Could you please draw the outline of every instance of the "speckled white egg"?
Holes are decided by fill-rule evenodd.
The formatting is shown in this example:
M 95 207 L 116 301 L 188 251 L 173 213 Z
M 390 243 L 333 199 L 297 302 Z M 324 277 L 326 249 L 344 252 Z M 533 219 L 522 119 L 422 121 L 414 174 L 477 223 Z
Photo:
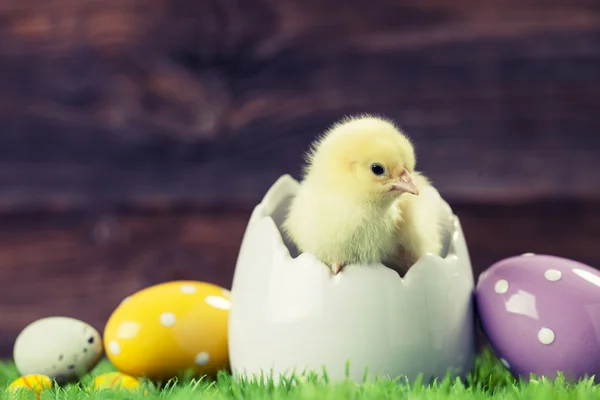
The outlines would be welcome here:
M 59 383 L 74 380 L 89 372 L 96 365 L 103 353 L 102 341 L 99 332 L 87 323 L 73 318 L 56 316 L 40 319 L 31 323 L 18 335 L 14 347 L 13 355 L 16 366 L 21 375 L 38 374 L 44 374 L 54 379 Z

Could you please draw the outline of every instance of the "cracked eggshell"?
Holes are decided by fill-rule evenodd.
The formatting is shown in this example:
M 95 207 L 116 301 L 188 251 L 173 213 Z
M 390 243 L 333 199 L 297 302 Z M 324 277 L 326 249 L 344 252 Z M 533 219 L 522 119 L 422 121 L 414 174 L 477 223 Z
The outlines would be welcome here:
M 339 381 L 346 379 L 346 362 L 349 361 L 349 378 L 360 383 L 367 369 L 367 377 L 405 377 L 412 381 L 422 372 L 424 378 L 441 377 L 448 371 L 457 375 L 465 375 L 472 367 L 475 347 L 472 296 L 474 283 L 469 256 L 459 221 L 442 198 L 434 206 L 443 207 L 445 244 L 442 257 L 430 253 L 419 260 L 403 278 L 381 264 L 346 266 L 340 275 L 334 276 L 324 264 L 308 253 L 297 255 L 292 245 L 284 242 L 279 227 L 300 184 L 286 174 L 276 182 L 253 212 L 243 239 L 234 275 L 232 291 L 232 307 L 229 318 L 229 351 L 232 370 L 235 377 L 272 375 L 276 382 L 283 375 L 310 370 L 321 374 L 324 366 L 330 379 Z
M 99 332 L 89 324 L 73 318 L 58 316 L 44 318 L 33 322 L 23 329 L 16 339 L 13 352 L 13 356 L 17 369 L 21 375 L 44 374 L 60 383 L 77 379 L 86 374 L 96 365 L 103 353 L 102 342 Z
M 482 327 L 496 354 L 512 373 L 527 380 L 531 373 L 553 379 L 561 371 L 566 379 L 574 381 L 585 376 L 595 375 L 600 379 L 600 290 L 600 272 L 592 267 L 576 261 L 555 256 L 527 253 L 521 256 L 507 258 L 496 263 L 480 275 L 476 290 L 477 308 Z

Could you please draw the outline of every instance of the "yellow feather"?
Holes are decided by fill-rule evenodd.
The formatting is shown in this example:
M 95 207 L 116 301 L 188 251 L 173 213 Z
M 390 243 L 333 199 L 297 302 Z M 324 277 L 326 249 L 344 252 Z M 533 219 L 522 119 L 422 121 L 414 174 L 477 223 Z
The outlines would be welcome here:
M 439 253 L 441 246 L 437 211 L 440 207 L 432 207 L 432 203 L 439 195 L 426 178 L 415 170 L 416 159 L 412 142 L 389 120 L 369 115 L 363 115 L 356 117 L 348 117 L 335 124 L 313 143 L 307 154 L 303 180 L 297 195 L 293 200 L 283 226 L 284 232 L 301 251 L 311 253 L 328 265 L 379 262 L 385 262 L 402 274 L 419 257 L 428 252 Z M 404 169 L 410 172 L 420 192 L 418 196 L 412 194 L 389 191 L 393 182 L 398 182 Z M 371 169 L 373 162 L 383 166 L 386 175 L 376 176 Z

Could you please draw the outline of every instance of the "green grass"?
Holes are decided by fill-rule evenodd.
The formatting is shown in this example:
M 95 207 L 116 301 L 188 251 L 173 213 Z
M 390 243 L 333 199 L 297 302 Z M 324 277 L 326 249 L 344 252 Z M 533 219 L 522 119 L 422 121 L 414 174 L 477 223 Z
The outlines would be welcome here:
M 90 375 L 83 378 L 80 383 L 52 389 L 42 393 L 40 400 L 58 399 L 111 399 L 115 400 L 132 399 L 165 399 L 172 400 L 195 399 L 300 399 L 304 400 L 337 399 L 444 399 L 527 399 L 536 400 L 569 399 L 600 399 L 600 385 L 594 385 L 591 379 L 574 384 L 567 384 L 560 378 L 554 381 L 542 378 L 533 380 L 527 383 L 515 380 L 489 351 L 484 351 L 478 358 L 473 372 L 464 383 L 448 379 L 426 384 L 416 382 L 411 385 L 403 384 L 396 381 L 387 380 L 359 385 L 351 382 L 328 383 L 326 376 L 309 375 L 300 383 L 293 385 L 295 378 L 291 377 L 283 387 L 276 387 L 270 381 L 233 382 L 228 374 L 222 372 L 214 382 L 204 379 L 196 380 L 183 376 L 178 380 L 169 382 L 161 389 L 149 386 L 147 397 L 140 393 L 132 393 L 107 390 L 90 393 L 86 390 L 94 376 L 114 370 L 109 362 L 102 362 Z M 0 399 L 9 398 L 5 390 L 9 383 L 18 376 L 13 363 L 0 363 Z M 33 399 L 33 394 L 22 391 L 12 398 Z

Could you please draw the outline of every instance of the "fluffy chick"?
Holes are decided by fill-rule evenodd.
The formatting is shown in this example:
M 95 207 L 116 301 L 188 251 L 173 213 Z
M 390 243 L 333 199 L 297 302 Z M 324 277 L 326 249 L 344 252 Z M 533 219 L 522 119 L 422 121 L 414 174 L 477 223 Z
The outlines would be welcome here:
M 312 253 L 323 262 L 329 265 L 335 275 L 347 264 L 382 262 L 402 275 L 422 256 L 429 252 L 437 254 L 441 251 L 439 216 L 439 196 L 426 177 L 415 170 L 416 159 L 413 144 L 391 121 L 370 115 L 343 119 L 334 125 L 319 139 L 314 143 L 308 154 L 300 189 L 292 203 L 283 225 L 284 232 L 300 251 Z

